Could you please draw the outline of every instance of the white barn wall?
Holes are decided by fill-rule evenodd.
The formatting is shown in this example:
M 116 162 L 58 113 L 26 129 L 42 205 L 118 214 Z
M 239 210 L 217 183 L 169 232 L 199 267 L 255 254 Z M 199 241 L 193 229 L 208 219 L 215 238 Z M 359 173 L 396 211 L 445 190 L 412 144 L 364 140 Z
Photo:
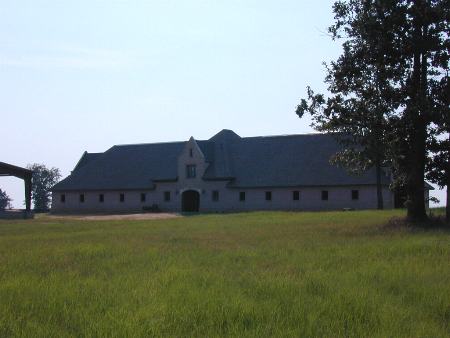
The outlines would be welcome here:
M 200 193 L 200 212 L 223 212 L 262 210 L 296 210 L 300 211 L 315 210 L 336 210 L 345 208 L 364 209 L 375 209 L 377 205 L 375 186 L 323 187 L 286 188 L 266 189 L 244 189 L 226 188 L 226 182 L 206 182 L 196 188 Z M 61 203 L 60 192 L 53 192 L 52 212 L 141 212 L 144 206 L 150 206 L 156 203 L 162 211 L 175 212 L 181 212 L 181 204 L 182 192 L 191 188 L 174 183 L 162 183 L 153 190 L 125 191 L 109 191 L 65 192 L 65 203 Z M 393 208 L 393 194 L 388 188 L 384 188 L 383 194 L 385 208 Z M 326 201 L 321 200 L 321 190 L 328 190 L 330 198 Z M 301 192 L 299 201 L 293 201 L 292 193 L 295 189 Z M 351 190 L 359 190 L 359 200 L 351 200 Z M 219 190 L 219 201 L 212 201 L 212 190 Z M 164 191 L 171 191 L 171 201 L 164 201 Z M 272 201 L 265 201 L 265 191 L 272 191 Z M 238 194 L 243 190 L 246 194 L 246 201 L 240 201 Z M 99 203 L 99 193 L 104 193 L 104 203 Z M 141 203 L 140 198 L 141 193 L 146 193 L 146 201 Z M 80 202 L 79 196 L 83 192 L 85 196 L 85 202 Z M 124 203 L 119 200 L 120 192 L 125 194 Z

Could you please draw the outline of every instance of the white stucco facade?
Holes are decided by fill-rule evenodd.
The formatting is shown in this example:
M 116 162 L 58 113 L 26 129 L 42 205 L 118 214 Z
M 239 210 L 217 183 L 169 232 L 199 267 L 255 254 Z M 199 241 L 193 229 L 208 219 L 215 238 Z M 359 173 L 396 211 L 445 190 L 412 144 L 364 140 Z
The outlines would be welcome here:
M 259 210 L 291 210 L 295 211 L 336 210 L 345 208 L 362 209 L 373 209 L 377 207 L 376 186 L 332 187 L 278 188 L 256 189 L 234 189 L 226 188 L 224 183 L 206 183 L 200 188 L 194 188 L 200 192 L 199 212 L 233 212 Z M 176 183 L 172 184 L 165 183 L 160 185 L 155 190 L 123 191 L 89 191 L 53 192 L 52 212 L 140 212 L 145 207 L 157 204 L 161 211 L 176 212 L 182 212 L 182 194 L 185 189 L 179 189 Z M 383 193 L 384 208 L 393 208 L 393 194 L 385 187 Z M 357 200 L 352 200 L 352 190 L 359 190 L 359 196 Z M 213 201 L 212 196 L 214 190 L 220 192 L 218 201 Z M 328 200 L 321 200 L 323 190 L 328 191 Z M 293 191 L 299 191 L 299 200 L 293 200 Z M 170 201 L 164 201 L 164 192 L 170 192 Z M 267 190 L 271 192 L 271 201 L 265 199 Z M 141 193 L 146 193 L 146 202 L 141 202 Z M 245 201 L 240 200 L 240 192 L 245 192 Z M 104 202 L 99 201 L 99 194 L 104 194 Z M 84 202 L 80 201 L 80 194 L 84 194 Z M 120 202 L 120 194 L 124 194 L 124 201 Z M 61 195 L 65 195 L 65 202 L 61 202 Z

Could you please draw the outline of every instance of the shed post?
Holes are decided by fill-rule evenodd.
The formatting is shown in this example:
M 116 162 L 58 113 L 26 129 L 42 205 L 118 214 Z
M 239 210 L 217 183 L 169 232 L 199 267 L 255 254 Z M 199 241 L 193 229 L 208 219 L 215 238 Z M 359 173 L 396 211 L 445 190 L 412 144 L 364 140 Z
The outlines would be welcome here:
M 32 176 L 30 175 L 26 175 L 28 176 L 24 179 L 25 187 L 25 197 L 26 211 L 30 211 L 31 209 L 31 201 L 32 183 Z

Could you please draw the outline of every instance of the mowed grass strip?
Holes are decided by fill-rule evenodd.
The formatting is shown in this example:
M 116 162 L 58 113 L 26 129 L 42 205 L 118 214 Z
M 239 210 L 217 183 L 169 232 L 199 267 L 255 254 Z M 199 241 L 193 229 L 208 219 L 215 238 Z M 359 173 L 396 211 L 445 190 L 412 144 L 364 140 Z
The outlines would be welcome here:
M 441 230 L 428 231 L 400 229 L 387 230 L 379 227 L 394 216 L 403 216 L 403 211 L 360 211 L 307 213 L 271 212 L 194 216 L 175 219 L 144 221 L 71 221 L 42 219 L 17 222 L 0 221 L 0 337 L 131 337 L 160 336 L 183 337 L 248 336 L 385 337 L 450 337 L 450 232 Z

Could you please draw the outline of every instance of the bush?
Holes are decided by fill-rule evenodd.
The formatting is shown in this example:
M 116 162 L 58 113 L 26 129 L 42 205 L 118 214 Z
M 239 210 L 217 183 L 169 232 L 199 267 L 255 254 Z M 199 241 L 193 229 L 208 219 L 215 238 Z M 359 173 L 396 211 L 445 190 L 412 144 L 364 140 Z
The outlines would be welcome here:
M 142 209 L 144 210 L 142 211 L 155 213 L 161 212 L 161 211 L 158 205 L 154 203 L 150 206 L 144 206 Z

